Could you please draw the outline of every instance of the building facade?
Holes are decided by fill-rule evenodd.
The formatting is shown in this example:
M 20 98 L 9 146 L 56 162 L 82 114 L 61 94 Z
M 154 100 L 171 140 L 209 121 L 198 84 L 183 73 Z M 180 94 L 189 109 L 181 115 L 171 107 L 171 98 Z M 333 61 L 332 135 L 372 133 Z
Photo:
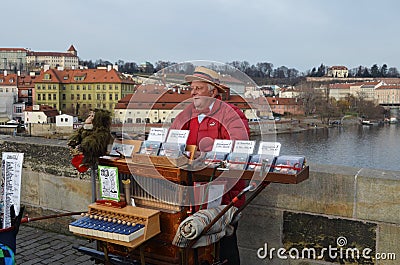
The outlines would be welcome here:
M 0 48 L 0 71 L 2 71 L 6 70 L 10 72 L 25 71 L 27 70 L 26 59 L 28 51 L 27 49 L 21 48 Z
M 58 111 L 50 106 L 44 105 L 35 105 L 31 106 L 27 106 L 24 112 L 24 117 L 25 123 L 35 123 L 40 124 L 55 123 L 56 121 L 56 116 L 58 115 Z
M 35 104 L 41 105 L 42 104 L 48 105 L 65 113 L 76 115 L 81 117 L 86 116 L 90 109 L 99 108 L 113 111 L 115 106 L 119 100 L 129 94 L 133 93 L 135 88 L 135 83 L 130 79 L 110 67 L 106 69 L 74 69 L 62 70 L 50 69 L 46 71 L 42 70 L 39 76 L 35 77 Z
M 43 67 L 44 65 L 48 65 L 51 68 L 56 68 L 60 67 L 64 69 L 77 69 L 79 65 L 79 59 L 77 55 L 77 52 L 73 45 L 71 45 L 67 52 L 39 52 L 31 51 L 27 52 L 26 59 L 27 64 L 29 69 L 35 69 Z
M 328 68 L 327 76 L 337 78 L 347 78 L 348 76 L 348 68 L 344 66 L 333 66 Z
M 383 85 L 377 88 L 376 91 L 377 103 L 383 106 L 400 106 L 400 84 L 395 84 L 397 85 Z
M 9 120 L 13 119 L 13 104 L 17 102 L 18 98 L 17 75 L 18 74 L 10 74 L 6 72 L 8 71 L 4 71 L 4 73 L 0 75 L 0 115 L 2 118 L 2 122 L 7 119 Z

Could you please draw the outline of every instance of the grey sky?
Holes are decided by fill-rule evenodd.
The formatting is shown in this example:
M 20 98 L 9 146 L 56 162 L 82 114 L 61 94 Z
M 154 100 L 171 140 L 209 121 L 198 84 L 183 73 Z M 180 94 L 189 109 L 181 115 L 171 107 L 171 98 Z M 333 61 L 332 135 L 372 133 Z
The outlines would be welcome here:
M 275 68 L 284 65 L 304 72 L 322 63 L 326 65 L 345 65 L 351 69 L 360 65 L 371 67 L 374 63 L 381 65 L 385 63 L 390 67 L 397 67 L 400 71 L 400 27 L 400 1 L 394 0 L 371 1 L 367 0 L 212 0 L 193 1 L 189 0 L 149 0 L 143 1 L 127 0 L 18 0 L 2 2 L 1 6 L 3 32 L 0 43 L 0 47 L 16 47 L 29 48 L 35 51 L 66 51 L 71 44 L 75 46 L 81 59 L 88 60 L 104 59 L 115 63 L 118 59 L 140 63 L 146 61 L 155 62 L 159 60 L 179 62 L 195 60 L 208 60 L 222 62 L 241 61 L 245 60 L 252 64 L 259 62 L 271 62 Z

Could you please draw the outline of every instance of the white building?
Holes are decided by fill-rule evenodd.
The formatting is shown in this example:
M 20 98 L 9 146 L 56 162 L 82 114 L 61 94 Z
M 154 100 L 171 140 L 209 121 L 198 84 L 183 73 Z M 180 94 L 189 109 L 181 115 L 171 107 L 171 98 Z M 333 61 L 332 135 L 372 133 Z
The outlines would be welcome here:
M 26 107 L 25 112 L 24 110 L 25 117 L 24 119 L 26 124 L 29 123 L 55 123 L 56 121 L 56 116 L 58 115 L 58 111 L 55 109 L 49 106 L 45 105 L 32 105 L 34 106 L 30 106 Z
M 72 129 L 74 121 L 74 117 L 71 115 L 66 114 L 62 114 L 57 116 L 56 117 L 56 126 L 59 127 L 71 127 Z
M 5 73 L 0 75 L 0 117 L 2 117 L 0 121 L 1 122 L 5 122 L 12 119 L 13 117 L 13 104 L 17 102 L 18 98 L 17 75 L 15 74 L 8 74 L 7 71 L 3 71 Z
M 64 69 L 78 69 L 79 63 L 79 59 L 77 55 L 77 52 L 73 45 L 71 45 L 67 52 L 40 52 L 30 51 L 27 53 L 26 60 L 27 64 L 31 67 L 39 67 L 47 65 L 51 68 L 56 68 L 60 67 Z

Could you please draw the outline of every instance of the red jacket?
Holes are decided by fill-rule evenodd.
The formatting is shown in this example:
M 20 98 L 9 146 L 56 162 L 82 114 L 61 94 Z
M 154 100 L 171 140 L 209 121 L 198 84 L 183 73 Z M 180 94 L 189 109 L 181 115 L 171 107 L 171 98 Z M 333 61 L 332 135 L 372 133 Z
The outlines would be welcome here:
M 206 115 L 200 124 L 198 121 L 198 117 L 199 112 L 195 109 L 193 103 L 188 106 L 176 117 L 171 126 L 172 129 L 190 130 L 187 142 L 188 145 L 196 145 L 200 151 L 205 152 L 212 150 L 214 139 L 243 140 L 248 140 L 250 132 L 247 119 L 241 110 L 235 106 L 216 99 L 212 108 Z M 232 188 L 229 192 L 224 195 L 222 199 L 222 204 L 228 204 L 241 191 L 245 188 L 245 181 L 239 180 Z M 245 201 L 244 195 L 242 199 L 235 203 L 235 207 L 240 207 Z

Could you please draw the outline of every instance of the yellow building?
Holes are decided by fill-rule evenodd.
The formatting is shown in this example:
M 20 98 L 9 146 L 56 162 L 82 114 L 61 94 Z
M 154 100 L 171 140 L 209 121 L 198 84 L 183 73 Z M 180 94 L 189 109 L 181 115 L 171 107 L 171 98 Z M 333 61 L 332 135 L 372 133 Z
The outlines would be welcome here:
M 88 111 L 95 108 L 106 109 L 112 111 L 119 100 L 129 94 L 133 93 L 135 88 L 135 83 L 130 78 L 126 77 L 114 69 L 109 67 L 106 69 L 94 69 L 62 70 L 50 69 L 46 71 L 42 70 L 39 76 L 35 80 L 35 97 L 34 104 L 42 105 L 43 104 L 51 106 L 65 113 L 73 114 L 82 117 L 86 116 Z

